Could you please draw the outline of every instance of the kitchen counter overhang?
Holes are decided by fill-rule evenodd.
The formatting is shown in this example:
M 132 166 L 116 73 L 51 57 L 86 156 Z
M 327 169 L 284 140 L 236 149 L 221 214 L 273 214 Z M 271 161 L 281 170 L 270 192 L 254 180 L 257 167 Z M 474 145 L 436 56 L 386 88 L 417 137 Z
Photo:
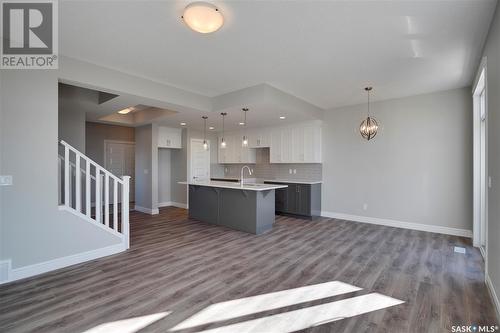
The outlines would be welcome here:
M 235 183 L 206 181 L 207 182 L 179 182 L 179 184 L 185 184 L 189 186 L 189 217 L 195 219 L 209 223 L 224 226 L 238 230 L 255 234 L 260 234 L 272 228 L 275 218 L 275 190 L 281 188 L 286 188 L 286 185 L 257 184 L 244 184 L 244 186 Z

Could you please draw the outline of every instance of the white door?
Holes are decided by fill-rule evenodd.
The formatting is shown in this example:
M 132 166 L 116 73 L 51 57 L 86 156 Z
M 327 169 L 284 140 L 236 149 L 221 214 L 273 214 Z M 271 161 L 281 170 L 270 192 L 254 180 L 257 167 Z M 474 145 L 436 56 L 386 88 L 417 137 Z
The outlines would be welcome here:
M 191 143 L 190 164 L 191 165 L 190 172 L 190 181 L 206 181 L 210 180 L 210 142 L 211 141 L 207 140 L 208 146 L 208 150 L 205 150 L 203 146 L 203 140 L 199 139 L 191 139 Z
M 105 168 L 118 177 L 126 176 L 130 176 L 130 191 L 129 195 L 130 201 L 135 201 L 135 184 L 134 180 L 135 174 L 135 144 L 128 142 L 119 142 L 105 141 Z

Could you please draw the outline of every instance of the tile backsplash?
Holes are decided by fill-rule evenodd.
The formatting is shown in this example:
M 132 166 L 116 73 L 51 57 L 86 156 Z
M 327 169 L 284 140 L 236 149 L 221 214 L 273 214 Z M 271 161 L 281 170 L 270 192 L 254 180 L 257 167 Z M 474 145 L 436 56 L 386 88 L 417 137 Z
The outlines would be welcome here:
M 269 148 L 261 148 L 256 150 L 256 164 L 248 164 L 255 171 L 251 178 L 264 179 L 281 179 L 300 180 L 317 181 L 322 180 L 322 164 L 306 164 L 302 163 L 298 164 L 271 164 L 269 161 Z M 228 178 L 239 178 L 242 164 L 224 164 L 224 176 Z M 293 172 L 290 174 L 290 169 Z

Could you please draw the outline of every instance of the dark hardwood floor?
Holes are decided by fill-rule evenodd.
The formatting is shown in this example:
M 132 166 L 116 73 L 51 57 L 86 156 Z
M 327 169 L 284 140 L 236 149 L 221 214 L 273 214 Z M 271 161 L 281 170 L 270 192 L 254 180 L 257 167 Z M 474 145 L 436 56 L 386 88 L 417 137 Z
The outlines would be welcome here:
M 0 286 L 0 332 L 82 332 L 110 322 L 164 312 L 171 312 L 139 332 L 165 332 L 211 305 L 221 302 L 334 281 L 340 281 L 364 289 L 339 295 L 292 302 L 276 309 L 269 308 L 270 303 L 261 304 L 260 310 L 240 317 L 221 320 L 210 318 L 214 323 L 176 330 L 180 333 L 227 327 L 231 325 L 302 309 L 306 310 L 280 326 L 304 321 L 318 313 L 306 311 L 309 307 L 336 302 L 375 292 L 404 301 L 404 303 L 348 318 L 325 322 L 304 330 L 309 332 L 450 332 L 452 325 L 497 325 L 493 306 L 484 283 L 483 264 L 480 253 L 464 238 L 323 218 L 312 222 L 288 217 L 278 217 L 273 231 L 257 236 L 189 220 L 185 210 L 165 207 L 156 217 L 135 212 L 131 214 L 131 249 L 127 252 L 9 284 Z M 264 321 L 254 331 L 274 333 L 273 326 Z M 466 247 L 466 255 L 453 252 L 454 245 Z M 122 329 L 112 330 L 108 328 L 101 332 L 127 332 Z M 231 314 L 231 307 L 224 312 Z

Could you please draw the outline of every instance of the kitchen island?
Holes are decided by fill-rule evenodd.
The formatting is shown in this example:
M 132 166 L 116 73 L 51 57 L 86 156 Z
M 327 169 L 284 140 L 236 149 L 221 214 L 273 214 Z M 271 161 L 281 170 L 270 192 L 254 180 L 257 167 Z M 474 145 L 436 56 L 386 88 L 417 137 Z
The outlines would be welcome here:
M 278 184 L 244 184 L 242 187 L 239 183 L 219 181 L 199 181 L 197 182 L 178 182 L 181 184 L 185 184 L 189 186 L 189 217 L 195 219 L 209 223 L 219 225 L 254 234 L 260 234 L 272 228 L 275 218 L 275 190 L 288 187 L 286 185 Z

